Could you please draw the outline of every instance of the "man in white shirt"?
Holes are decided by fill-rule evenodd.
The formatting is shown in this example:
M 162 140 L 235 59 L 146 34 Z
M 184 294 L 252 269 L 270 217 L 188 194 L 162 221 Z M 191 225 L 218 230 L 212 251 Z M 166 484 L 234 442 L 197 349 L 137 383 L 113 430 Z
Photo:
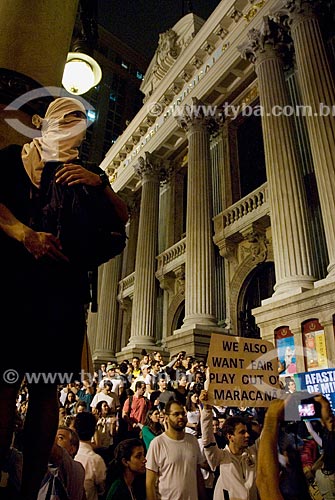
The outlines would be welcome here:
M 117 414 L 116 413 L 120 406 L 120 401 L 118 395 L 114 392 L 112 392 L 112 385 L 110 381 L 106 380 L 105 382 L 104 380 L 104 385 L 103 389 L 96 393 L 90 405 L 92 407 L 90 408 L 95 408 L 98 402 L 103 400 L 107 402 L 107 403 L 111 409 L 113 414 Z
M 117 365 L 113 364 L 111 365 L 107 365 L 107 375 L 101 380 L 99 384 L 99 388 L 102 389 L 104 386 L 104 382 L 109 380 L 112 384 L 112 391 L 115 393 L 119 396 L 120 396 L 123 390 L 123 382 L 119 375 L 116 372 L 116 366 Z
M 220 468 L 220 475 L 216 483 L 213 500 L 225 500 L 226 498 L 242 500 L 258 500 L 256 484 L 256 469 L 257 447 L 258 443 L 248 447 L 250 436 L 244 419 L 239 416 L 228 417 L 225 422 L 223 431 L 228 442 L 224 449 L 220 449 L 217 445 L 213 431 L 213 419 L 212 406 L 207 403 L 208 396 L 207 391 L 203 390 L 200 395 L 200 401 L 203 406 L 201 413 L 201 419 L 202 439 L 204 447 L 204 452 L 208 463 L 212 470 L 215 470 L 218 465 Z
M 106 466 L 104 461 L 101 456 L 94 452 L 91 442 L 93 436 L 96 428 L 96 418 L 91 412 L 83 412 L 76 415 L 74 422 L 74 427 L 78 434 L 80 441 L 79 449 L 75 459 L 82 464 L 85 470 L 85 479 L 84 484 L 87 500 L 98 500 L 98 496 L 103 494 L 105 490 L 106 470 Z
M 166 431 L 152 440 L 146 457 L 147 458 L 146 469 L 147 467 L 146 480 L 147 500 L 193 500 L 197 499 L 201 500 L 205 500 L 206 496 L 203 477 L 201 472 L 200 465 L 203 465 L 203 460 L 198 442 L 195 436 L 185 433 L 185 428 L 187 421 L 185 410 L 179 402 L 173 401 L 168 401 L 165 408 L 165 417 Z

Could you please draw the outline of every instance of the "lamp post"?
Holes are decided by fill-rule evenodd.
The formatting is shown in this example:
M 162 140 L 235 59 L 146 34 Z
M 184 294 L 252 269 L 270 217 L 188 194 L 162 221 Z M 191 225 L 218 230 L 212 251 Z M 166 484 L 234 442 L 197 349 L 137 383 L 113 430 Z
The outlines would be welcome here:
M 72 51 L 68 53 L 67 60 L 65 66 L 62 80 L 62 84 L 69 93 L 76 95 L 84 94 L 99 83 L 102 77 L 102 72 L 100 67 L 96 60 L 92 57 L 94 48 L 97 44 L 98 36 L 97 24 L 95 18 L 96 3 L 91 0 L 80 0 L 80 12 L 81 30 L 80 34 L 75 40 L 72 45 Z

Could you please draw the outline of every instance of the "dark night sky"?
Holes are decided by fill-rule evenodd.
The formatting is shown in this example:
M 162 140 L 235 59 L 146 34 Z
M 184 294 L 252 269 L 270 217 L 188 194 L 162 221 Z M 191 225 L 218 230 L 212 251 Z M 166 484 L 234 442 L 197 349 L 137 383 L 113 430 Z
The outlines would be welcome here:
M 144 55 L 151 59 L 153 56 L 157 47 L 159 34 L 172 27 L 184 15 L 189 12 L 187 6 L 190 2 L 192 8 L 192 12 L 206 20 L 220 2 L 220 0 L 193 0 L 189 2 L 181 0 L 98 0 L 98 22 L 128 45 Z

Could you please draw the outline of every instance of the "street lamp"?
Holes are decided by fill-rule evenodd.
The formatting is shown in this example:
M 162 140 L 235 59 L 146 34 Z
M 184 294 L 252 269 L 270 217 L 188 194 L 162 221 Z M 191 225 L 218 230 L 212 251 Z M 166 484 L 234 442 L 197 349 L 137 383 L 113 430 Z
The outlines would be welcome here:
M 96 20 L 96 12 L 97 8 L 95 0 L 80 0 L 79 3 L 80 22 L 81 26 L 78 34 L 78 28 L 75 28 L 77 32 L 72 45 L 72 51 L 68 53 L 67 60 L 65 66 L 62 80 L 62 84 L 69 93 L 76 95 L 84 94 L 99 83 L 102 77 L 102 72 L 100 67 L 96 60 L 92 57 L 93 53 L 98 41 L 98 30 Z
M 67 91 L 72 94 L 77 95 L 85 94 L 86 92 L 99 83 L 102 77 L 102 72 L 98 63 L 90 56 L 82 52 L 69 52 L 65 66 L 63 75 L 62 84 Z

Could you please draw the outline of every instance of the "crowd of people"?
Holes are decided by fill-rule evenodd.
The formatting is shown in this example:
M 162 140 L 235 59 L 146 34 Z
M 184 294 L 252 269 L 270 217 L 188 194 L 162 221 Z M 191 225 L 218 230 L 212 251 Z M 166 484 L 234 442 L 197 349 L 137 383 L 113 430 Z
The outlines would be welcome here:
M 58 387 L 59 401 L 59 423 L 55 441 L 49 459 L 48 469 L 41 484 L 38 500 L 60 499 L 79 500 L 154 500 L 158 499 L 209 500 L 330 500 L 335 498 L 334 419 L 328 400 L 321 396 L 315 396 L 322 408 L 321 419 L 307 422 L 285 422 L 284 408 L 291 395 L 283 390 L 284 399 L 273 401 L 269 408 L 211 406 L 208 401 L 208 394 L 204 387 L 207 365 L 181 352 L 165 364 L 159 352 L 148 354 L 144 351 L 142 356 L 118 364 L 111 362 L 102 364 L 93 377 Z M 21 432 L 29 402 L 29 392 L 23 382 L 17 401 L 17 420 L 10 453 L 2 473 L 0 497 L 9 500 L 22 500 L 19 493 L 22 470 L 22 445 Z

